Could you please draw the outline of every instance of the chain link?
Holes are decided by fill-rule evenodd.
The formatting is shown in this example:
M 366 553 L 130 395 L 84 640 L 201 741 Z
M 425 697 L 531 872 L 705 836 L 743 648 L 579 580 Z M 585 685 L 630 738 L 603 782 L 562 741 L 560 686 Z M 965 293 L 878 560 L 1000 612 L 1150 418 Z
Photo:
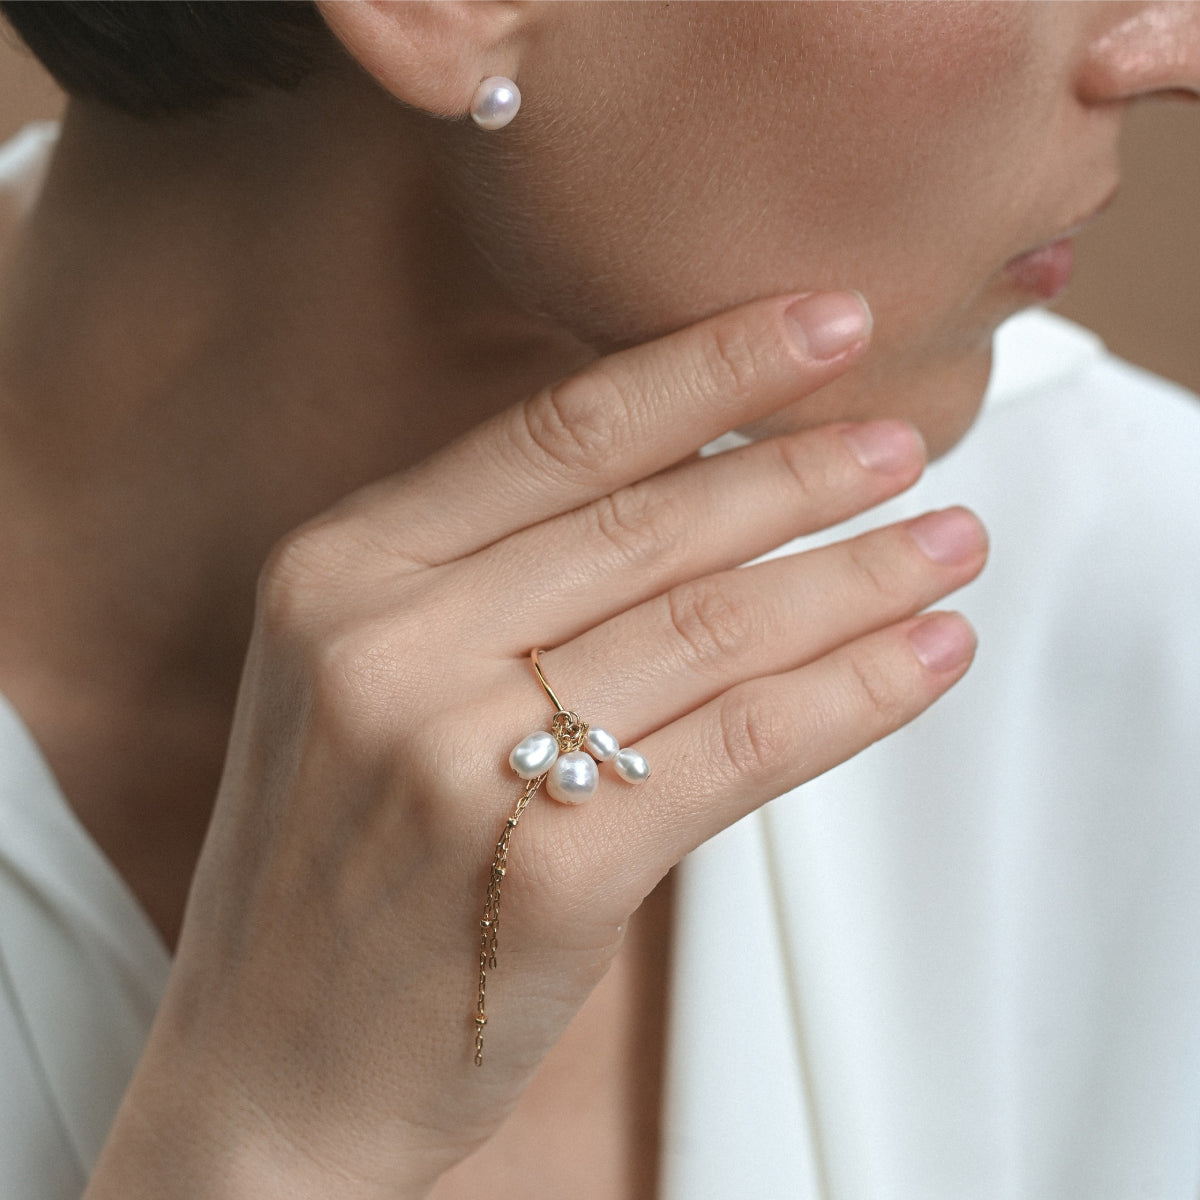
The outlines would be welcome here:
M 491 866 L 483 916 L 480 922 L 479 974 L 476 1011 L 474 1015 L 475 1033 L 474 1063 L 481 1067 L 483 1056 L 484 1028 L 487 1024 L 486 1005 L 487 970 L 496 970 L 500 916 L 501 886 L 506 873 L 511 838 L 521 816 L 547 777 L 543 774 L 527 781 L 512 813 L 508 818 L 498 841 Z M 560 754 L 578 750 L 586 737 L 589 727 L 574 713 L 558 710 L 553 718 L 551 732 L 558 742 Z

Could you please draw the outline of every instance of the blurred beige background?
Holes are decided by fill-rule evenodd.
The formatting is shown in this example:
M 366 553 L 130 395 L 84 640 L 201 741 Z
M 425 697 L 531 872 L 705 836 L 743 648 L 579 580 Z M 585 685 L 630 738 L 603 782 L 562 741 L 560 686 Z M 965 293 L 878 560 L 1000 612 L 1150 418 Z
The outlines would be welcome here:
M 1200 391 L 1200 104 L 1183 101 L 1154 101 L 1141 104 L 1128 119 L 1123 147 L 1124 185 L 1116 203 L 1098 224 L 1078 238 L 1076 277 L 1068 294 L 1056 307 L 1060 312 L 1097 330 L 1113 350 L 1127 358 Z M 30 119 L 54 115 L 61 109 L 61 96 L 33 59 L 20 47 L 12 33 L 0 21 L 0 141 Z

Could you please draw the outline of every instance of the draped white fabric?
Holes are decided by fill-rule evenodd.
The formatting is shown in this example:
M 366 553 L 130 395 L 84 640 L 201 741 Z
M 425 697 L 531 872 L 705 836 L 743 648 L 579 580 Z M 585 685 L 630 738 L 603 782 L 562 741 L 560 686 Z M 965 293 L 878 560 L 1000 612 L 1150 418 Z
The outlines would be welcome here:
M 1001 331 L 993 390 L 979 426 L 912 491 L 851 529 L 964 501 L 989 525 L 993 555 L 982 578 L 954 599 L 980 632 L 979 658 L 964 682 L 912 726 L 741 823 L 684 863 L 672 1004 L 663 1200 L 1193 1200 L 1200 1192 L 1200 415 L 1195 398 L 1112 359 L 1092 336 L 1046 314 L 1027 314 Z
M 0 1196 L 5 1200 L 66 1200 L 80 1196 L 147 1035 L 169 971 L 169 954 L 130 892 L 69 809 L 35 745 L 10 707 L 0 700 Z

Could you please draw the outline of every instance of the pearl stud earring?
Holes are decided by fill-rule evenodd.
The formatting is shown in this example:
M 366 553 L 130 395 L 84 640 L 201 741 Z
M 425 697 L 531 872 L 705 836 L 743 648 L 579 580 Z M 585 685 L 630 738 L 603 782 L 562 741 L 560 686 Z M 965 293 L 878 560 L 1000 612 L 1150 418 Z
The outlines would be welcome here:
M 489 131 L 501 129 L 510 123 L 517 114 L 521 103 L 521 92 L 514 81 L 501 75 L 485 78 L 479 85 L 471 102 L 470 116 L 480 128 Z

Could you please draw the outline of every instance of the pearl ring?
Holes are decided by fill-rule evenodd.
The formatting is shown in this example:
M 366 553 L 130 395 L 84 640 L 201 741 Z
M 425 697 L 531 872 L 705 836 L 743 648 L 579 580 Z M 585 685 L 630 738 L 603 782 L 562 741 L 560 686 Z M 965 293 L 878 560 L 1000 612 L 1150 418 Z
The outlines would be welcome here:
M 645 757 L 636 749 L 620 747 L 615 737 L 601 727 L 590 726 L 562 705 L 541 670 L 538 648 L 531 651 L 531 660 L 535 673 L 555 709 L 550 731 L 536 730 L 523 739 L 510 754 L 508 763 L 525 784 L 499 837 L 492 860 L 480 932 L 477 1000 L 473 1015 L 475 1066 L 482 1066 L 486 1004 L 487 972 L 496 969 L 502 883 L 506 874 L 511 837 L 522 814 L 544 782 L 549 796 L 564 804 L 581 804 L 593 795 L 599 782 L 597 764 L 611 761 L 617 774 L 628 783 L 639 783 L 648 778 L 651 770 Z
M 640 783 L 649 777 L 650 767 L 645 757 L 634 748 L 621 748 L 614 735 L 599 727 L 586 725 L 573 713 L 565 710 L 545 678 L 539 663 L 539 649 L 533 649 L 531 661 L 540 682 L 556 709 L 551 731 L 537 730 L 525 737 L 512 751 L 509 757 L 509 765 L 520 778 L 528 780 L 545 775 L 547 793 L 561 803 L 578 804 L 589 799 L 595 792 L 599 778 L 597 764 L 611 761 L 618 776 L 629 783 Z

